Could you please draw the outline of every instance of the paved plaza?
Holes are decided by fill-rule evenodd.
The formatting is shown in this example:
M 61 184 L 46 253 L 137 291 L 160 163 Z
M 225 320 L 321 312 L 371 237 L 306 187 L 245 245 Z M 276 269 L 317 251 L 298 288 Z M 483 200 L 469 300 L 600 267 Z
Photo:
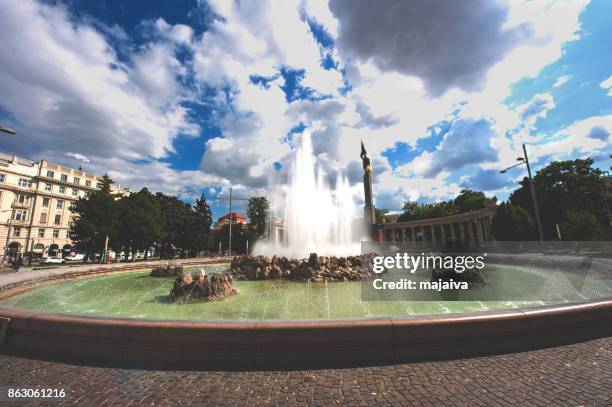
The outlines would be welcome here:
M 448 361 L 415 363 L 378 367 L 292 371 L 254 371 L 250 372 L 222 371 L 162 371 L 135 369 L 81 366 L 73 364 L 52 362 L 0 354 L 0 387 L 3 393 L 0 399 L 1 405 L 70 405 L 76 403 L 89 406 L 126 405 L 175 406 L 179 405 L 232 406 L 272 405 L 277 406 L 328 406 L 332 405 L 369 406 L 612 406 L 612 337 L 566 346 L 513 354 Z M 8 388 L 61 388 L 66 390 L 67 398 L 60 400 L 12 400 L 7 403 L 6 394 Z

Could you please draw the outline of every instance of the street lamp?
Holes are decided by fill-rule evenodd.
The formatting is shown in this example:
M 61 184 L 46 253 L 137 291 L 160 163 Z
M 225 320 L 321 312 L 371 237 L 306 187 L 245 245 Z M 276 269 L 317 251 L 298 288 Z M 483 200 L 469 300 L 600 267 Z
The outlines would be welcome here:
M 518 163 L 505 169 L 500 171 L 502 174 L 507 172 L 508 170 L 523 164 L 525 164 L 527 168 L 531 196 L 535 214 L 539 237 L 540 242 L 543 243 L 543 234 L 540 213 L 535 188 L 532 177 L 530 166 L 526 149 L 526 145 L 524 143 L 522 144 L 524 155 L 525 156 L 517 158 Z
M 246 198 L 232 198 L 232 189 L 230 186 L 229 191 L 229 229 L 228 244 L 229 256 L 231 256 L 232 250 L 232 201 L 247 201 L 250 199 Z M 220 196 L 218 196 L 214 197 L 218 200 L 221 200 Z M 248 244 L 248 239 L 247 241 L 247 246 Z
M 16 133 L 17 132 L 12 129 L 7 127 L 0 127 L 0 131 L 11 135 L 15 135 Z

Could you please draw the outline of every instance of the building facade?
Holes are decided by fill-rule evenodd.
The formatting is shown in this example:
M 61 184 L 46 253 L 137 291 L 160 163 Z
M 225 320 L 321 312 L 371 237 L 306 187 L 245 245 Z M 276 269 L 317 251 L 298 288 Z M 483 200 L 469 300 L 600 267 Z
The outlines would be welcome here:
M 216 231 L 221 229 L 230 222 L 230 217 L 232 220 L 232 225 L 239 224 L 246 224 L 247 220 L 244 216 L 236 212 L 232 212 L 220 217 L 214 224 L 212 229 Z
M 380 232 L 380 241 L 402 243 L 403 246 L 409 247 L 425 241 L 430 245 L 442 247 L 449 241 L 457 241 L 466 243 L 472 246 L 481 246 L 487 241 L 492 240 L 490 229 L 491 221 L 497 210 L 496 200 L 492 199 L 487 202 L 486 207 L 469 212 L 445 217 L 426 219 L 404 222 L 397 222 L 397 215 L 394 221 L 386 223 Z
M 72 202 L 100 188 L 100 177 L 80 170 L 50 163 L 44 159 L 38 162 L 0 152 L 0 243 L 3 249 L 1 254 L 7 259 L 15 259 L 30 253 L 34 259 L 47 256 L 64 256 L 72 251 L 72 243 L 69 232 L 72 216 L 70 209 Z M 129 189 L 113 188 L 114 192 L 122 195 L 129 194 Z

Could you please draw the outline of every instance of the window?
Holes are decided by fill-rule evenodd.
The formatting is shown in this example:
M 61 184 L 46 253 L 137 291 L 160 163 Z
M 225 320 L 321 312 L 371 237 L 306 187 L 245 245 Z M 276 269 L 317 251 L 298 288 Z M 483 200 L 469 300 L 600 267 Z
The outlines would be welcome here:
M 40 228 L 39 230 L 38 228 L 38 237 L 40 238 L 44 238 L 45 234 L 45 229 Z
M 15 210 L 14 215 L 14 220 L 19 221 L 26 221 L 27 217 L 27 210 L 21 209 L 17 209 L 19 210 Z
M 73 180 L 73 184 L 78 185 L 80 184 L 80 178 L 76 177 L 74 177 Z
M 13 229 L 13 236 L 18 237 L 21 235 L 21 227 L 17 226 L 14 226 Z
M 65 194 L 66 188 L 65 186 L 59 186 L 59 193 L 61 194 Z
M 45 183 L 45 191 L 51 192 L 52 190 L 52 184 L 48 183 Z
M 53 171 L 49 171 L 48 169 L 46 176 L 49 178 L 54 178 L 54 173 Z
M 61 224 L 61 215 L 59 214 L 57 214 L 55 215 L 54 224 L 59 225 Z
M 104 186 L 103 185 L 102 183 L 97 183 L 97 186 L 95 186 L 99 189 L 100 189 Z
M 18 203 L 23 204 L 27 202 L 27 196 L 24 194 L 19 194 L 17 200 Z
M 24 178 L 20 178 L 18 181 L 18 185 L 21 187 L 26 187 L 28 188 L 32 186 L 32 181 Z
M 58 238 L 59 236 L 59 230 L 53 230 L 53 238 Z
M 63 205 L 64 201 L 60 200 L 58 200 L 56 206 L 57 209 L 62 209 L 63 207 Z
M 1 174 L 0 172 L 0 183 L 5 182 L 6 178 L 6 175 L 5 174 Z
M 61 174 L 60 179 L 62 181 L 67 182 L 68 176 L 65 174 Z
M 43 198 L 42 201 L 42 207 L 48 208 L 50 204 L 50 198 Z
M 78 196 L 78 190 L 75 188 L 73 188 L 72 191 L 72 195 L 74 196 Z
M 38 223 L 42 224 L 46 224 L 47 222 L 47 214 L 48 213 L 44 212 L 40 214 L 40 222 Z
M 91 187 L 91 182 L 90 180 L 86 180 L 85 182 L 85 186 L 87 187 Z

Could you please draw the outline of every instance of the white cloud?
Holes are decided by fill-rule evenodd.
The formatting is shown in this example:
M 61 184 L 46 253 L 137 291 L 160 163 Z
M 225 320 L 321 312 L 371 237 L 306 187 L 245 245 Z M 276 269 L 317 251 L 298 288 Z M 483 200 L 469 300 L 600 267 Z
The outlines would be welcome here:
M 579 16 L 587 1 L 484 3 L 485 11 L 472 9 L 468 20 L 446 19 L 440 31 L 431 26 L 410 37 L 412 49 L 428 50 L 425 66 L 450 66 L 449 60 L 470 62 L 445 75 L 442 70 L 404 69 L 388 61 L 402 60 L 384 40 L 374 53 L 384 52 L 387 61 L 356 57 L 335 49 L 332 56 L 340 69 L 325 70 L 321 66 L 323 51 L 311 33 L 307 18 L 321 24 L 340 45 L 344 28 L 324 0 L 241 2 L 213 0 L 209 3 L 221 18 L 209 21 L 207 32 L 198 35 L 187 25 L 170 24 L 161 18 L 147 22 L 154 35 L 138 47 L 126 48 L 121 59 L 103 34 L 87 23 L 72 20 L 65 6 L 0 0 L 3 39 L 0 50 L 7 57 L 0 68 L 1 107 L 13 114 L 27 145 L 9 144 L 25 154 L 63 155 L 77 164 L 81 161 L 99 173 L 109 171 L 119 182 L 185 196 L 215 185 L 216 190 L 231 185 L 259 191 L 283 175 L 273 170 L 275 161 L 286 165 L 291 146 L 286 139 L 287 132 L 301 122 L 308 126 L 322 166 L 329 171 L 343 170 L 354 181 L 360 183 L 359 141 L 364 140 L 375 168 L 377 205 L 397 210 L 405 199 L 445 199 L 459 193 L 461 181 L 447 181 L 450 174 L 478 161 L 483 174 L 514 160 L 522 142 L 543 143 L 534 147 L 534 157 L 549 154 L 563 156 L 575 146 L 585 153 L 601 151 L 610 127 L 606 117 L 578 122 L 542 141 L 528 131 L 556 105 L 550 94 L 539 94 L 523 106 L 505 106 L 512 84 L 525 77 L 532 77 L 561 56 L 564 43 L 579 38 Z M 167 157 L 179 132 L 187 137 L 199 135 L 201 130 L 191 119 L 184 102 L 207 104 L 222 135 L 208 140 L 199 171 L 180 171 L 159 160 Z M 434 152 L 425 154 L 393 171 L 381 154 L 401 140 L 412 147 L 442 120 L 453 121 L 456 128 Z M 312 88 L 315 96 L 329 95 L 328 99 L 287 101 L 282 88 L 286 82 L 279 73 L 282 67 L 305 71 L 300 85 Z M 458 40 L 436 43 L 434 52 L 423 33 L 434 32 L 441 38 L 467 30 L 469 37 L 480 35 L 465 53 L 447 53 Z M 396 34 L 411 29 L 404 20 L 391 18 L 392 24 L 382 27 L 364 26 L 359 28 Z M 465 138 L 458 137 L 460 123 L 487 123 L 486 136 L 463 131 Z M 127 42 L 126 32 L 117 26 L 103 28 L 105 35 Z M 193 52 L 193 63 L 179 58 L 177 48 Z M 461 6 L 435 10 L 441 17 L 461 10 Z M 493 39 L 481 35 L 475 27 L 489 27 L 495 34 Z M 215 96 L 202 100 L 200 90 L 216 88 Z M 352 90 L 341 94 L 344 81 L 341 71 L 345 71 Z M 253 74 L 267 79 L 266 87 L 251 82 Z M 612 94 L 612 76 L 599 85 Z M 526 27 L 530 27 L 530 36 L 512 37 Z M 557 78 L 556 88 L 569 80 L 568 75 Z M 356 198 L 361 195 L 358 184 L 354 186 Z M 470 27 L 464 20 L 479 23 Z M 487 49 L 493 53 L 479 57 Z M 371 38 L 361 35 L 360 42 Z
M 608 91 L 607 95 L 610 96 L 612 96 L 612 76 L 609 77 L 609 78 L 605 80 L 600 83 L 600 87 L 604 89 L 607 89 Z
M 79 153 L 67 152 L 65 155 L 77 161 L 84 163 L 89 163 L 91 160 L 85 156 Z
M 541 157 L 550 157 L 550 160 L 568 159 L 571 154 L 577 154 L 583 157 L 591 156 L 605 151 L 610 145 L 610 141 L 609 136 L 612 132 L 612 115 L 606 116 L 595 116 L 585 119 L 577 121 L 555 133 L 552 139 L 544 143 L 530 146 L 530 157 L 538 158 Z M 609 137 L 602 137 L 607 133 Z
M 180 171 L 171 170 L 164 164 L 139 165 L 131 162 L 141 160 L 150 161 L 165 157 L 173 148 L 172 143 L 179 133 L 195 136 L 200 129 L 188 119 L 188 111 L 180 104 L 189 94 L 177 80 L 184 72 L 184 66 L 175 58 L 172 43 L 165 39 L 147 44 L 128 54 L 131 59 L 128 64 L 120 60 L 104 36 L 86 21 L 74 21 L 65 6 L 27 1 L 18 2 L 2 0 L 0 18 L 3 39 L 0 43 L 0 53 L 11 56 L 3 59 L 0 69 L 0 81 L 3 95 L 0 105 L 11 113 L 19 129 L 20 139 L 9 146 L 14 152 L 35 158 L 58 159 L 62 158 L 75 165 L 86 163 L 100 172 L 110 172 L 134 185 L 151 185 L 177 192 L 186 185 L 189 178 L 204 182 L 214 180 L 195 174 L 184 177 Z M 177 41 L 188 41 L 189 31 L 186 27 L 170 27 L 162 21 L 158 21 L 158 28 Z M 155 182 L 157 170 L 168 177 L 163 185 Z M 125 32 L 115 26 L 113 35 L 125 40 Z
M 563 75 L 565 76 L 560 76 L 557 80 L 553 85 L 554 88 L 557 88 L 561 86 L 571 79 L 571 76 L 569 75 Z

